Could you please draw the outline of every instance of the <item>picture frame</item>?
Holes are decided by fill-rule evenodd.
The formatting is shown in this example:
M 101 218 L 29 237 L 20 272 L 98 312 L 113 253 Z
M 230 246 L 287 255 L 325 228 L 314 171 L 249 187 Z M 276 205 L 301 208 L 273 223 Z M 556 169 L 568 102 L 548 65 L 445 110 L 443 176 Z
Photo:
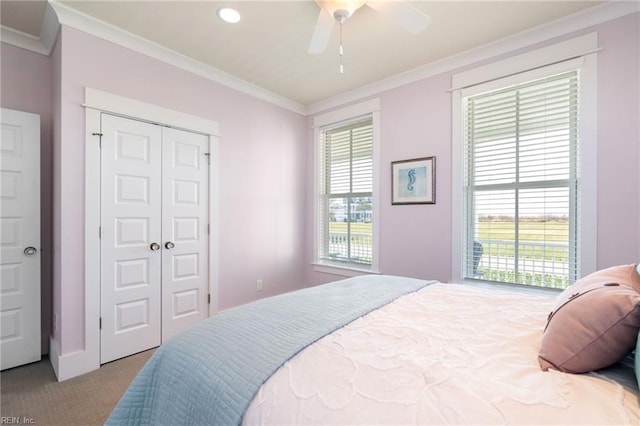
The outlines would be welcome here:
M 431 156 L 407 160 L 395 161 L 391 162 L 392 205 L 423 204 L 435 204 L 436 200 L 436 187 L 435 180 L 436 160 L 435 156 Z

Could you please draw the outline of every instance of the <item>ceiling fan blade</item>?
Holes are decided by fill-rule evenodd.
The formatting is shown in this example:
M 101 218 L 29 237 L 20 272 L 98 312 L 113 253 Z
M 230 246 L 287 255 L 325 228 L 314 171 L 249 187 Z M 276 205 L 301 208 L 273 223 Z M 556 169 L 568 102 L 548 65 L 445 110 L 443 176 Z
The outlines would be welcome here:
M 381 14 L 392 19 L 412 34 L 417 34 L 424 30 L 429 25 L 431 18 L 421 11 L 408 3 L 404 1 L 378 1 L 374 0 L 367 2 L 367 5 Z
M 323 53 L 326 49 L 335 23 L 335 18 L 321 6 L 315 28 L 308 48 L 308 53 L 315 54 Z

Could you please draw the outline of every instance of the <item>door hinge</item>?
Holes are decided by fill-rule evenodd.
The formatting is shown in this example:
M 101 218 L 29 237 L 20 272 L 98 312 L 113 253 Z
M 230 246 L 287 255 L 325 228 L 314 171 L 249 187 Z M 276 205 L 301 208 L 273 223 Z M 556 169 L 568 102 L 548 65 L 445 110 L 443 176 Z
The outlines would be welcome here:
M 95 132 L 91 134 L 94 136 L 99 136 L 99 147 L 102 148 L 102 138 L 103 134 L 99 132 Z
M 99 328 L 101 331 L 102 327 L 102 319 L 100 316 L 99 321 Z
M 211 302 L 211 294 L 208 294 L 208 296 L 207 303 L 210 304 Z
M 100 240 L 101 238 L 101 227 L 99 227 L 99 233 L 98 231 L 99 237 Z
M 207 224 L 207 234 L 210 234 L 210 224 Z
M 210 153 L 205 153 L 203 154 L 207 157 L 207 161 L 209 165 L 210 164 L 211 156 L 210 158 Z

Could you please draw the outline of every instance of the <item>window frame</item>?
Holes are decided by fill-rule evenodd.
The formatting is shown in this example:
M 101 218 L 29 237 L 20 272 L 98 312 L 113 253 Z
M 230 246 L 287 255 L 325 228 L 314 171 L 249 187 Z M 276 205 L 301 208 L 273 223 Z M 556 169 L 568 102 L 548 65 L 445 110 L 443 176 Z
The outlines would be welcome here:
M 575 64 L 576 68 L 519 84 L 465 96 L 463 90 L 463 112 L 467 118 L 465 149 L 466 165 L 464 206 L 466 239 L 465 264 L 463 271 L 463 279 L 478 279 L 476 268 L 476 239 L 479 223 L 476 214 L 482 207 L 482 198 L 490 194 L 507 196 L 512 193 L 513 198 L 503 205 L 504 210 L 513 207 L 514 219 L 514 281 L 496 281 L 511 284 L 526 284 L 522 280 L 537 273 L 537 266 L 525 265 L 527 257 L 520 254 L 519 247 L 530 243 L 520 241 L 519 226 L 521 222 L 520 212 L 527 209 L 526 192 L 531 191 L 550 192 L 544 197 L 545 204 L 554 204 L 559 191 L 564 192 L 562 199 L 567 201 L 566 207 L 569 224 L 567 231 L 567 271 L 569 284 L 575 282 L 579 263 L 576 255 L 579 244 L 579 235 L 576 231 L 579 206 L 578 188 L 582 177 L 577 166 L 579 159 L 577 149 L 579 145 L 578 124 L 580 119 L 578 99 L 580 75 L 579 64 Z M 565 176 L 546 177 L 546 172 L 559 173 L 555 170 L 537 169 L 535 174 L 526 175 L 531 171 L 532 152 L 527 152 L 527 136 L 520 137 L 521 132 L 526 132 L 526 121 L 540 125 L 541 119 L 532 115 L 520 122 L 520 108 L 539 108 L 542 103 L 538 98 L 544 96 L 545 105 L 551 96 L 567 96 L 562 98 L 563 103 L 568 100 L 567 108 L 576 108 L 576 113 L 568 114 L 564 108 L 555 116 L 545 113 L 544 121 L 563 118 L 567 114 L 567 149 L 565 162 L 561 165 Z M 499 113 L 494 109 L 497 102 L 501 108 L 513 108 L 510 125 L 514 126 L 513 133 L 501 137 L 508 139 L 499 142 L 503 150 L 510 150 L 514 162 L 505 164 L 498 170 L 493 170 L 492 165 L 497 161 L 495 152 L 490 156 L 482 153 L 483 145 L 473 135 L 479 126 L 491 127 L 485 121 L 489 116 L 495 120 Z M 546 131 L 535 134 L 536 140 L 542 139 L 548 135 Z M 509 174 L 495 182 L 495 172 Z M 559 159 L 556 150 L 551 160 Z M 495 213 L 494 204 L 489 210 L 490 214 Z M 492 133 L 494 143 L 499 137 Z M 527 95 L 531 89 L 536 96 Z M 563 275 L 554 274 L 554 280 Z M 495 241 L 489 243 L 489 249 L 493 243 L 502 244 Z M 481 109 L 477 116 L 475 108 Z M 553 103 L 553 107 L 559 107 L 558 103 Z M 574 95 L 576 101 L 570 102 Z M 487 169 L 492 169 L 488 176 Z
M 453 282 L 477 282 L 483 279 L 464 279 L 464 239 L 467 234 L 464 224 L 464 161 L 465 143 L 464 136 L 463 103 L 465 98 L 472 95 L 531 81 L 574 69 L 579 69 L 580 76 L 579 99 L 579 106 L 581 118 L 578 126 L 580 137 L 578 144 L 579 156 L 579 170 L 591 170 L 580 177 L 579 211 L 580 217 L 576 218 L 580 235 L 578 265 L 578 275 L 583 276 L 596 270 L 597 257 L 597 116 L 597 38 L 591 34 L 561 43 L 564 60 L 558 60 L 558 45 L 553 45 L 489 65 L 491 74 L 487 74 L 487 66 L 480 67 L 479 80 L 474 81 L 473 70 L 467 71 L 454 76 L 453 81 L 454 87 L 457 83 L 465 86 L 452 89 L 452 147 L 453 151 L 452 200 L 452 267 L 451 276 Z M 514 284 L 519 287 L 526 287 L 526 284 Z
M 314 180 L 313 250 L 313 259 L 312 263 L 314 271 L 344 276 L 355 276 L 364 274 L 379 273 L 378 267 L 379 217 L 380 194 L 379 187 L 379 173 L 380 105 L 379 98 L 369 100 L 337 110 L 315 116 L 313 120 L 314 160 Z M 320 201 L 321 176 L 320 169 L 322 162 L 321 154 L 323 141 L 323 128 L 354 120 L 365 115 L 371 115 L 373 135 L 372 206 L 372 259 L 370 265 L 342 261 L 338 262 L 333 262 L 320 258 L 319 254 L 321 225 L 320 220 L 322 207 Z

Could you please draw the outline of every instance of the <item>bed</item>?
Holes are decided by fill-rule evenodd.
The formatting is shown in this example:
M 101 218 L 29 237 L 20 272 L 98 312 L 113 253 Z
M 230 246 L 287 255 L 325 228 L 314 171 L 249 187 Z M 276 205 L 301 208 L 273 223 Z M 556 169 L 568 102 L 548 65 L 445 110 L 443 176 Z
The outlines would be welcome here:
M 262 300 L 221 313 L 198 324 L 160 347 L 135 379 L 107 420 L 107 424 L 247 424 L 297 425 L 314 424 L 640 424 L 639 394 L 632 355 L 596 372 L 573 374 L 550 369 L 543 371 L 539 358 L 541 341 L 550 312 L 557 307 L 557 297 L 383 275 L 373 275 L 347 279 Z

